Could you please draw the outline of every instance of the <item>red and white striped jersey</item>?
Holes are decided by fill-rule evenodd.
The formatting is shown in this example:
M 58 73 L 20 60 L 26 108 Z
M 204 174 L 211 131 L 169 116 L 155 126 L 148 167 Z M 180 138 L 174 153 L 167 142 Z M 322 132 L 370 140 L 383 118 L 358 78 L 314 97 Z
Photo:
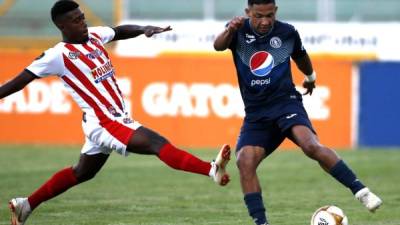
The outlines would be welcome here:
M 61 78 L 70 94 L 76 102 L 87 115 L 88 119 L 91 118 L 103 122 L 110 120 L 117 120 L 121 122 L 127 123 L 130 118 L 124 104 L 123 97 L 115 78 L 115 71 L 108 54 L 103 45 L 109 42 L 114 38 L 115 34 L 114 30 L 109 27 L 89 27 L 89 39 L 87 43 L 81 44 L 73 44 L 62 42 L 45 51 L 43 55 L 37 59 L 25 69 L 40 77 L 45 77 L 51 75 L 55 75 Z

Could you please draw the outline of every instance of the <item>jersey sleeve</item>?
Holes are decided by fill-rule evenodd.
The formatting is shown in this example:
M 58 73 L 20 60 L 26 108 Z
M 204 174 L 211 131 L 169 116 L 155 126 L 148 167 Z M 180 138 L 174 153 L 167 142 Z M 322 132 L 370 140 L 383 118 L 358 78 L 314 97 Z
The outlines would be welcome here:
M 295 28 L 294 33 L 294 44 L 293 51 L 291 55 L 292 58 L 295 59 L 300 58 L 307 54 L 306 50 L 303 45 L 299 34 L 297 30 Z
M 97 27 L 88 27 L 89 33 L 93 34 L 93 35 L 101 40 L 102 44 L 105 44 L 113 40 L 113 39 L 115 35 L 115 30 L 110 27 L 99 26 Z
M 27 67 L 25 69 L 29 71 L 35 75 L 39 77 L 46 77 L 50 75 L 54 75 L 63 76 L 64 66 L 61 56 L 61 54 L 57 50 L 56 48 L 52 48 L 50 49 L 49 49 L 44 52 L 38 57 Z

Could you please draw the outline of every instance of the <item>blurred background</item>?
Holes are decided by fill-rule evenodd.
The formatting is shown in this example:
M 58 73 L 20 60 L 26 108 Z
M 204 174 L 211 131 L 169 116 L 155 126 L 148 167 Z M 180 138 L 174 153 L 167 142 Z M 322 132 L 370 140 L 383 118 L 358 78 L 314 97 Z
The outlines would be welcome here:
M 277 19 L 291 23 L 298 29 L 304 45 L 311 56 L 314 68 L 318 75 L 317 86 L 312 96 L 304 96 L 303 102 L 322 143 L 337 150 L 363 181 L 385 201 L 383 207 L 375 214 L 369 214 L 347 190 L 320 170 L 316 162 L 308 159 L 292 143 L 284 142 L 277 153 L 270 156 L 258 169 L 271 224 L 296 225 L 307 224 L 314 210 L 324 205 L 335 204 L 344 210 L 352 225 L 379 225 L 400 224 L 399 188 L 400 134 L 400 90 L 400 0 L 276 0 L 278 7 Z M 216 52 L 213 48 L 213 41 L 232 17 L 244 14 L 247 0 L 77 0 L 90 26 L 114 26 L 131 23 L 141 25 L 171 26 L 173 30 L 150 38 L 140 37 L 106 45 L 111 57 L 120 88 L 135 120 L 167 137 L 173 144 L 190 151 L 204 160 L 212 160 L 219 146 L 228 142 L 234 149 L 244 114 L 235 71 L 230 51 Z M 111 157 L 95 180 L 84 184 L 42 205 L 30 218 L 27 224 L 95 224 L 99 225 L 130 224 L 150 225 L 159 224 L 185 225 L 214 224 L 248 225 L 253 224 L 245 208 L 233 156 L 228 169 L 233 180 L 226 188 L 218 188 L 207 178 L 170 170 L 155 157 L 135 155 L 126 159 L 122 157 Z M 21 91 L 0 100 L 0 206 L 0 225 L 9 224 L 9 211 L 6 202 L 15 196 L 27 196 L 52 174 L 66 165 L 75 164 L 84 140 L 81 124 L 82 114 L 57 77 L 36 80 Z M 0 85 L 13 78 L 43 52 L 61 40 L 61 35 L 50 19 L 50 9 L 56 0 L 0 0 Z M 292 63 L 294 81 L 300 92 L 304 77 Z
M 141 37 L 108 45 L 126 100 L 132 111 L 134 118 L 165 135 L 179 145 L 195 148 L 214 147 L 226 142 L 234 146 L 243 116 L 243 106 L 239 95 L 234 67 L 229 51 L 215 53 L 212 46 L 215 37 L 232 17 L 243 14 L 248 1 L 216 0 L 78 0 L 90 26 L 113 26 L 129 23 L 144 25 L 171 26 L 174 30 L 148 39 Z M 397 85 L 400 81 L 400 44 L 400 0 L 377 1 L 373 0 L 277 0 L 278 10 L 277 19 L 294 24 L 299 31 L 305 47 L 311 55 L 318 75 L 318 86 L 314 95 L 305 97 L 304 102 L 323 143 L 339 149 L 353 149 L 359 147 L 400 147 L 400 132 L 396 131 L 400 123 L 399 91 Z M 80 128 L 80 111 L 63 90 L 58 79 L 43 79 L 34 82 L 24 90 L 0 101 L 0 143 L 78 144 L 83 143 L 83 135 Z M 44 50 L 51 47 L 60 40 L 60 33 L 51 22 L 49 11 L 55 0 L 0 0 L 0 55 L 2 59 L 0 70 L 0 84 L 16 75 Z M 294 67 L 295 84 L 300 85 L 304 76 Z M 282 148 L 292 148 L 291 143 L 285 143 Z M 25 128 L 26 134 L 21 134 L 21 128 Z

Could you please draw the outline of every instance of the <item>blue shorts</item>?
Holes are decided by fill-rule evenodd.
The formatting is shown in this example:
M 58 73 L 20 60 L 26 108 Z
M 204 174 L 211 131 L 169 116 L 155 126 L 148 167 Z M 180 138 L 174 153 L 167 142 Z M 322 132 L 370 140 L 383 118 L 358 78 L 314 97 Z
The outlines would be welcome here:
M 261 117 L 256 120 L 248 120 L 245 118 L 239 135 L 236 147 L 236 151 L 238 151 L 244 146 L 248 145 L 261 147 L 265 149 L 267 155 L 273 152 L 283 141 L 287 137 L 291 137 L 290 128 L 296 125 L 303 125 L 311 129 L 311 131 L 315 133 L 311 123 L 301 101 L 297 100 L 287 101 L 276 103 L 271 107 L 269 107 L 268 113 L 265 117 Z

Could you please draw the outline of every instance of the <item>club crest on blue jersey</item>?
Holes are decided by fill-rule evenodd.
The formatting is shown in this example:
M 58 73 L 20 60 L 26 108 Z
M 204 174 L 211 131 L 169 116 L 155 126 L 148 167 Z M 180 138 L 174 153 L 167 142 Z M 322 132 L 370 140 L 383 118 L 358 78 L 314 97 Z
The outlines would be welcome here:
M 270 41 L 270 43 L 271 47 L 276 48 L 280 48 L 282 45 L 282 40 L 278 37 L 272 37 Z
M 256 76 L 261 77 L 263 77 L 269 74 L 273 68 L 274 62 L 273 56 L 269 53 L 265 51 L 258 51 L 251 56 L 249 64 L 251 72 Z

